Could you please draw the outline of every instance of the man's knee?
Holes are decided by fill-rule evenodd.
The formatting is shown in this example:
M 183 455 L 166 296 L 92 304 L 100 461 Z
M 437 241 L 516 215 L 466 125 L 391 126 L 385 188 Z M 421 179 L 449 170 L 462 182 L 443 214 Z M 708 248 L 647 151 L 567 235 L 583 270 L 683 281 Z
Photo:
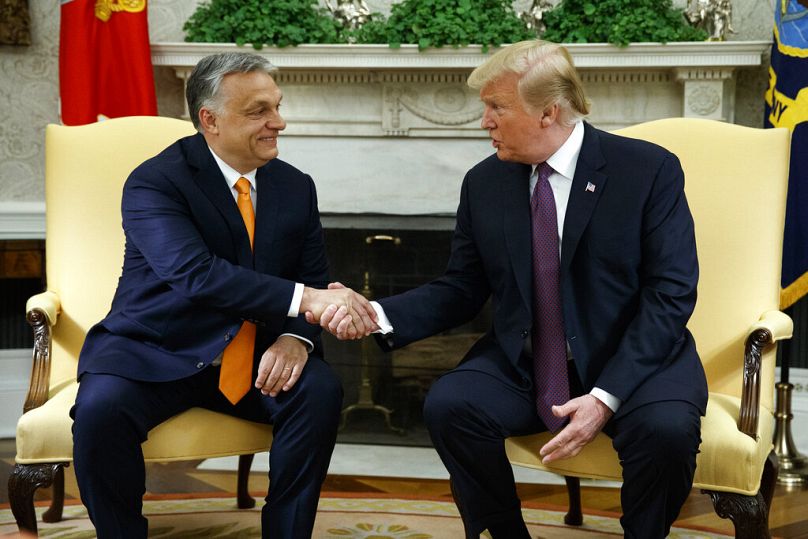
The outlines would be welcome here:
M 148 431 L 131 418 L 120 401 L 110 397 L 84 398 L 75 405 L 71 412 L 74 417 L 73 430 L 73 451 L 77 472 L 82 474 L 93 473 L 94 469 L 102 469 L 100 463 L 113 455 L 121 456 L 136 450 L 147 437 Z
M 471 404 L 465 396 L 464 392 L 453 381 L 454 376 L 450 374 L 439 378 L 432 386 L 424 402 L 424 420 L 429 430 L 442 429 L 455 422 L 469 411 Z
M 689 459 L 696 454 L 700 443 L 700 416 L 694 407 L 692 413 L 679 413 L 661 420 L 657 420 L 653 428 L 656 434 L 657 447 L 670 459 Z
M 129 423 L 126 409 L 118 399 L 113 395 L 98 393 L 80 395 L 70 413 L 74 420 L 73 429 L 75 435 L 87 434 L 91 435 L 98 434 L 105 434 L 126 427 Z
M 138 393 L 136 384 L 113 376 L 99 375 L 85 375 L 80 384 L 76 402 L 69 413 L 74 420 L 73 426 L 74 442 L 94 444 L 97 440 L 106 443 L 113 439 L 123 443 L 141 443 L 146 439 L 150 426 L 146 417 L 141 416 L 134 403 L 142 402 L 142 396 Z
M 700 434 L 701 419 L 697 409 L 692 405 L 675 401 L 675 404 L 661 403 L 656 403 L 644 410 L 645 406 L 631 413 L 636 415 L 629 429 L 621 437 L 615 439 L 615 444 L 619 452 L 621 447 L 637 446 L 653 453 L 657 458 L 661 458 L 670 463 L 679 461 L 688 463 L 694 460 L 696 454 L 701 441 Z

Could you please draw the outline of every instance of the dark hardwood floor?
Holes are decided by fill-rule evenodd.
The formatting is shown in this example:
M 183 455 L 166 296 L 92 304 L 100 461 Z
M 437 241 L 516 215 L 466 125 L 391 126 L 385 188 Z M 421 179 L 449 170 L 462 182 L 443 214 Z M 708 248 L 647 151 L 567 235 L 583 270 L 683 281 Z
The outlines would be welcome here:
M 147 471 L 147 489 L 149 493 L 235 492 L 236 472 L 204 471 L 196 469 L 197 461 L 148 465 Z M 328 492 L 373 493 L 421 495 L 450 498 L 449 482 L 442 480 L 386 478 L 335 475 L 327 478 L 323 490 Z M 778 484 L 770 516 L 770 527 L 774 536 L 785 539 L 808 539 L 808 486 L 789 488 Z M 716 517 L 708 497 L 694 489 L 682 510 L 678 523 L 705 527 L 731 534 L 733 529 L 731 522 Z M 565 507 L 567 503 L 566 488 L 558 485 L 519 484 L 520 497 L 524 501 Z M 584 510 L 620 512 L 619 491 L 615 488 L 582 487 Z M 15 450 L 13 440 L 0 440 L 0 478 L 3 486 L 0 490 L 0 503 L 7 504 L 7 478 L 12 469 Z M 268 480 L 264 472 L 252 472 L 250 480 L 250 492 L 266 492 Z M 72 467 L 66 470 L 66 499 L 79 498 Z M 38 495 L 42 499 L 49 499 L 46 490 Z

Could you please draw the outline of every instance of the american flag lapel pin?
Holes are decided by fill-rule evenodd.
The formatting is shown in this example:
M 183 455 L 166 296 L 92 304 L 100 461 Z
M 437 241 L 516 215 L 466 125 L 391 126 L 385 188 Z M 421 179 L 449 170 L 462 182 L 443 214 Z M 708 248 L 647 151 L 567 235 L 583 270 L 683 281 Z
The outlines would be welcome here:
M 594 193 L 596 188 L 595 184 L 591 183 L 592 182 L 587 182 L 587 184 L 584 191 Z

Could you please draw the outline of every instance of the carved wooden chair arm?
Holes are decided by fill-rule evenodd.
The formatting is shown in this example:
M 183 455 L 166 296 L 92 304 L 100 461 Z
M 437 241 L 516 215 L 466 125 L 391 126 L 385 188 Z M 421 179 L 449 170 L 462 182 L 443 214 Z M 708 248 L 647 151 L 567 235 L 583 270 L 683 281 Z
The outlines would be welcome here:
M 51 327 L 55 325 L 61 308 L 59 298 L 55 293 L 47 291 L 30 298 L 26 305 L 26 317 L 33 330 L 34 338 L 32 373 L 28 393 L 24 405 L 24 413 L 40 406 L 46 402 L 48 398 L 51 363 Z
M 758 421 L 760 398 L 760 371 L 762 354 L 765 347 L 783 339 L 791 338 L 793 329 L 793 322 L 786 314 L 779 311 L 768 311 L 762 315 L 760 320 L 751 328 L 745 344 L 743 385 L 738 424 L 738 430 L 757 440 Z

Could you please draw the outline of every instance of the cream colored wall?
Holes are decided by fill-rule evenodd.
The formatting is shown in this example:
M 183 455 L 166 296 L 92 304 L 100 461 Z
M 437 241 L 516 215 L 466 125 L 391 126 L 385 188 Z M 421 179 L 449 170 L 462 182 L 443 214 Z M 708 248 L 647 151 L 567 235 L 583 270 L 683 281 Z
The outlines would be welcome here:
M 58 118 L 58 48 L 59 2 L 30 2 L 32 45 L 27 47 L 0 46 L 0 201 L 39 201 L 44 199 L 44 126 Z
M 0 203 L 17 202 L 35 202 L 44 200 L 44 126 L 58 120 L 58 58 L 59 2 L 29 2 L 31 12 L 33 45 L 26 47 L 0 46 Z M 183 41 L 182 24 L 197 6 L 199 0 L 151 0 L 149 22 L 152 41 Z M 740 72 L 738 81 L 736 122 L 744 125 L 759 126 L 762 120 L 763 108 L 762 96 L 767 84 L 767 67 Z M 732 40 L 769 39 L 772 21 L 771 6 L 768 1 L 752 0 L 734 0 L 734 26 L 738 33 L 731 36 Z M 179 116 L 183 110 L 182 85 L 170 69 L 162 68 L 155 71 L 159 113 L 166 116 Z M 392 0 L 365 0 L 372 10 L 388 13 Z M 531 0 L 516 0 L 513 7 L 519 12 L 531 4 Z M 685 0 L 677 0 L 682 6 Z

